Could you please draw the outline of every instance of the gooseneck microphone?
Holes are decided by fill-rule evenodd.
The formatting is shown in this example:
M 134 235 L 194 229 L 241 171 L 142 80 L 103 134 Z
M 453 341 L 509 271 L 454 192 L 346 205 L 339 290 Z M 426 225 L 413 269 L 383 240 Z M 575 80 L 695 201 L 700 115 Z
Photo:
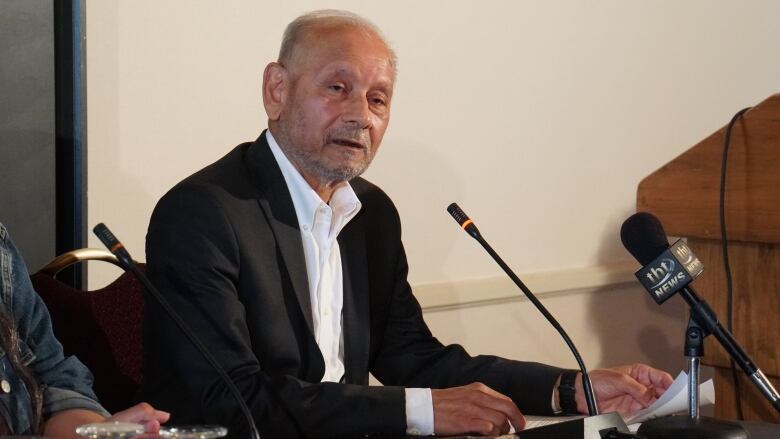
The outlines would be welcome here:
M 573 354 L 577 362 L 582 374 L 582 382 L 589 414 L 590 416 L 594 416 L 598 415 L 598 410 L 591 382 L 583 361 L 579 353 L 571 339 L 559 323 L 552 315 L 485 240 L 474 223 L 455 202 L 447 206 L 447 210 L 466 233 L 467 233 L 480 243 L 487 252 L 512 280 L 522 291 L 525 295 L 559 333 Z
M 103 223 L 99 223 L 92 229 L 101 241 L 119 261 L 119 265 L 125 270 L 130 272 L 141 282 L 144 287 L 156 300 L 189 340 L 219 375 L 237 402 L 250 428 L 251 438 L 256 439 L 261 439 L 252 415 L 243 397 L 233 381 L 207 348 L 200 340 L 151 282 L 138 268 L 123 245 Z M 301 433 L 299 427 L 292 417 L 295 428 Z M 306 437 L 302 433 L 300 437 Z
M 690 307 L 693 320 L 705 330 L 707 334 L 712 334 L 773 406 L 780 412 L 780 396 L 771 383 L 740 346 L 728 330 L 722 327 L 715 314 L 704 300 L 698 297 L 689 284 L 702 269 L 701 265 L 690 250 L 679 241 L 670 247 L 661 222 L 652 214 L 645 212 L 639 212 L 628 218 L 621 227 L 621 239 L 625 247 L 638 261 L 643 267 L 636 275 L 656 302 L 660 303 L 678 292 Z

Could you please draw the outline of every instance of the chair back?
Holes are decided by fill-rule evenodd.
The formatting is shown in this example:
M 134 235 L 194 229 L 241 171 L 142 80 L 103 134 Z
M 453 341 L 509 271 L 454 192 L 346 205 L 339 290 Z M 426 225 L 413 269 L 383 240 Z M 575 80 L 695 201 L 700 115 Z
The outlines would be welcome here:
M 94 389 L 102 405 L 111 413 L 133 406 L 142 378 L 142 348 L 143 287 L 130 273 L 125 272 L 105 288 L 89 291 L 78 290 L 55 279 L 56 272 L 76 261 L 86 260 L 82 248 L 80 256 L 73 256 L 72 251 L 57 258 L 65 264 L 57 267 L 54 261 L 42 270 L 31 276 L 33 286 L 42 298 L 50 312 L 55 335 L 62 344 L 65 355 L 75 355 L 92 371 L 94 378 Z M 104 254 L 98 254 L 94 259 L 113 261 Z M 145 270 L 145 264 L 137 264 L 141 270 Z

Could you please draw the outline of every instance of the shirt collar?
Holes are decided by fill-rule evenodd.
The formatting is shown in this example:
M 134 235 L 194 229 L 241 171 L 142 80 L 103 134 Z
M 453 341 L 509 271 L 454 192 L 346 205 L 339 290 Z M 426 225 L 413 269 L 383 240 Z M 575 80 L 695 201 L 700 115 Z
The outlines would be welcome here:
M 305 180 L 298 170 L 290 161 L 277 143 L 270 130 L 266 130 L 265 136 L 270 148 L 282 173 L 291 196 L 300 228 L 307 225 L 311 229 L 318 208 L 326 204 Z M 333 218 L 343 217 L 342 225 L 348 223 L 358 212 L 362 206 L 351 185 L 347 182 L 343 182 L 338 185 L 331 198 L 329 207 L 333 210 Z

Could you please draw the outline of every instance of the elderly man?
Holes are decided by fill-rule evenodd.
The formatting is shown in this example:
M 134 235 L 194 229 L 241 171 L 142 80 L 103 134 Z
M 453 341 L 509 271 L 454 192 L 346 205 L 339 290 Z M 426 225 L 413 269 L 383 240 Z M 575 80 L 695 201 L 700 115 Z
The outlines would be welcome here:
M 148 271 L 154 282 L 197 331 L 239 387 L 265 437 L 335 437 L 370 434 L 451 434 L 466 433 L 497 434 L 525 426 L 523 415 L 586 410 L 577 373 L 536 363 L 518 362 L 490 356 L 470 357 L 459 345 L 443 346 L 430 334 L 406 279 L 407 265 L 401 241 L 399 217 L 390 199 L 377 187 L 359 177 L 374 158 L 388 125 L 396 71 L 396 57 L 375 27 L 353 13 L 322 11 L 300 16 L 286 29 L 278 61 L 267 65 L 263 79 L 263 99 L 269 127 L 255 142 L 239 145 L 221 159 L 179 183 L 159 201 L 151 220 L 147 240 Z M 219 378 L 152 300 L 147 303 L 144 397 L 172 413 L 174 423 L 225 423 L 237 437 L 247 428 L 234 401 Z M 632 411 L 647 405 L 672 383 L 670 375 L 642 365 L 592 372 L 601 411 Z M 384 384 L 381 388 L 367 386 L 369 371 Z

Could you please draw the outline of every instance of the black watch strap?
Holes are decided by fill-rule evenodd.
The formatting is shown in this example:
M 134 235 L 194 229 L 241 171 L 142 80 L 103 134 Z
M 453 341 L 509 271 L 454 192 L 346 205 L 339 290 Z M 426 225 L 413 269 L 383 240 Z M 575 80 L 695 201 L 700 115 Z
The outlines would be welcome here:
M 564 414 L 571 415 L 578 414 L 577 405 L 575 395 L 575 384 L 579 371 L 577 370 L 567 370 L 562 373 L 558 389 L 558 391 L 560 406 Z

